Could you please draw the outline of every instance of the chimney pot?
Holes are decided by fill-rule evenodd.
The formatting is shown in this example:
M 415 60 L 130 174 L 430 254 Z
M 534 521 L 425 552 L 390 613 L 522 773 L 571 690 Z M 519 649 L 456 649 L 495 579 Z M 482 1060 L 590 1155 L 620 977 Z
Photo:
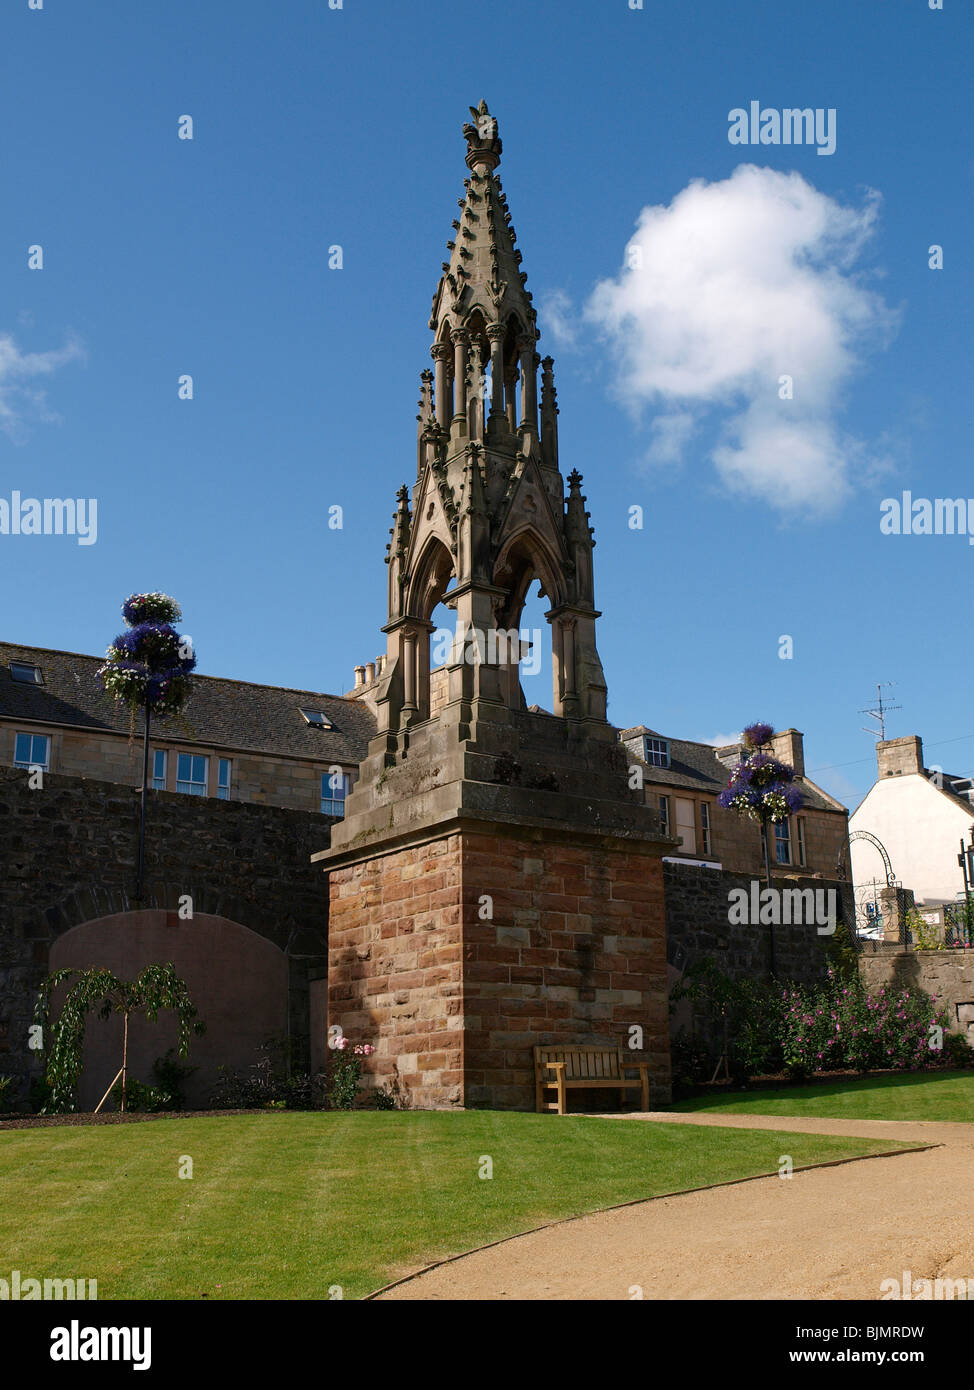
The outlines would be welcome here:
M 359 665 L 354 668 L 355 682 L 355 687 L 357 688 L 362 686 L 365 682 L 365 665 Z
M 370 685 L 374 682 L 376 673 L 375 662 L 370 662 L 366 664 L 365 671 L 365 682 Z

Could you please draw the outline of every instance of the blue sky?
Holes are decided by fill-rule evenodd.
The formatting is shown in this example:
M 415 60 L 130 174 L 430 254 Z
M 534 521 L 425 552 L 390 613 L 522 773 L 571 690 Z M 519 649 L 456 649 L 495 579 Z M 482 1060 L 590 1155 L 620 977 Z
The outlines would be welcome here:
M 384 0 L 203 0 L 86 0 L 85 4 L 9 2 L 0 18 L 3 213 L 0 224 L 0 495 L 98 498 L 98 539 L 0 535 L 3 639 L 97 654 L 120 628 L 119 605 L 128 592 L 159 587 L 179 598 L 205 673 L 340 692 L 384 645 L 387 535 L 399 483 L 414 478 L 418 375 L 429 363 L 429 309 L 466 171 L 461 126 L 482 96 L 498 119 L 505 149 L 500 169 L 559 392 L 562 471 L 581 470 L 594 528 L 599 637 L 614 722 L 702 740 L 732 734 L 756 718 L 805 730 L 807 769 L 851 806 L 873 781 L 873 750 L 859 714 L 880 681 L 894 681 L 889 734 L 921 733 L 929 762 L 974 772 L 967 629 L 974 553 L 965 536 L 880 535 L 881 499 L 972 495 L 970 58 L 974 13 L 965 0 L 840 0 L 647 1 L 640 12 L 623 0 L 425 0 L 421 7 Z M 813 145 L 731 145 L 728 113 L 755 100 L 763 107 L 835 109 L 836 152 L 822 157 Z M 797 362 L 793 415 L 765 388 Z M 645 279 L 624 268 L 634 233 L 653 262 Z M 193 374 L 194 400 L 177 399 L 181 374 Z M 944 246 L 944 269 L 928 268 L 930 245 Z M 330 505 L 344 508 L 343 530 L 327 528 Z M 194 121 L 193 141 L 176 138 L 183 114 Z M 27 269 L 32 245 L 43 246 L 43 270 Z M 332 244 L 343 246 L 343 269 L 327 267 Z M 793 659 L 778 658 L 781 635 L 794 639 Z M 643 507 L 643 530 L 629 529 L 630 507 Z

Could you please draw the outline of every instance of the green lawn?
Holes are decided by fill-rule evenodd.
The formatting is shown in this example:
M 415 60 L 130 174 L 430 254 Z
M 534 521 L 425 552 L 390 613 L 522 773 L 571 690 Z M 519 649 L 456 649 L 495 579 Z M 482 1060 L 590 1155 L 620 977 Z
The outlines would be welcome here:
M 845 1079 L 835 1082 L 706 1095 L 676 1103 L 671 1109 L 681 1112 L 720 1111 L 745 1114 L 860 1119 L 974 1122 L 974 1071 L 948 1073 L 892 1075 Z
M 347 1299 L 361 1296 L 411 1268 L 556 1219 L 656 1194 L 776 1171 L 780 1155 L 789 1154 L 796 1166 L 898 1147 L 886 1141 L 498 1112 L 331 1112 L 164 1119 L 121 1126 L 64 1127 L 0 1132 L 0 1276 L 97 1278 L 99 1298 L 326 1298 L 335 1284 Z M 193 1179 L 176 1176 L 182 1155 L 193 1158 Z M 484 1155 L 494 1162 L 491 1180 L 477 1176 Z

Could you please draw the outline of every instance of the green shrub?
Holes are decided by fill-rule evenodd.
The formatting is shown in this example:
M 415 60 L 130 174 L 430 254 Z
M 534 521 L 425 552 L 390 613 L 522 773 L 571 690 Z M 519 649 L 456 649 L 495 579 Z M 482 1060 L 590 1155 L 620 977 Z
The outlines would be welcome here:
M 905 922 L 916 949 L 925 950 L 942 950 L 946 949 L 944 929 L 927 921 L 914 906 L 906 910 Z
M 943 1051 L 945 1064 L 952 1067 L 969 1067 L 974 1066 L 974 1051 L 965 1037 L 949 1031 L 944 1037 L 944 1046 Z
M 211 1103 L 214 1108 L 237 1109 L 273 1108 L 295 1110 L 308 1110 L 324 1108 L 325 1100 L 326 1077 L 321 1073 L 314 1075 L 307 1071 L 294 1072 L 289 1077 L 285 1072 L 283 1062 L 272 1059 L 271 1053 L 274 1049 L 269 1045 L 262 1049 L 257 1062 L 244 1072 L 228 1073 L 225 1068 L 219 1068 L 219 1079 L 211 1092 Z
M 29 1096 L 29 1105 L 32 1112 L 36 1114 L 48 1112 L 51 1103 L 52 1093 L 52 1088 L 45 1074 L 31 1078 Z
M 681 1028 L 671 1041 L 671 1062 L 673 1085 L 681 1087 L 690 1087 L 710 1080 L 715 1068 L 715 1062 L 706 1046 L 695 1034 L 687 1032 L 686 1028 Z
M 126 1080 L 126 1110 L 136 1112 L 159 1112 L 174 1109 L 173 1098 L 170 1093 L 159 1087 L 144 1084 L 129 1076 Z M 112 1089 L 112 1097 L 117 1107 L 121 1108 L 122 1086 L 119 1081 Z
M 670 1000 L 690 999 L 703 1033 L 679 1034 L 673 1045 L 674 1081 L 684 1084 L 710 1081 L 722 1053 L 724 1024 L 727 1030 L 729 1070 L 735 1083 L 757 1074 L 785 1071 L 796 1081 L 827 1070 L 920 1070 L 972 1063 L 974 1056 L 964 1039 L 947 1031 L 947 1012 L 920 989 L 881 988 L 877 993 L 869 993 L 857 972 L 851 976 L 830 965 L 824 984 L 808 987 L 747 979 L 733 981 L 705 957 L 688 970 Z M 930 1048 L 933 1028 L 944 1028 L 944 1046 L 939 1051 Z
M 858 976 L 860 951 L 852 932 L 844 920 L 840 918 L 837 922 L 834 933 L 830 936 L 823 938 L 826 958 L 837 976 L 847 981 Z
M 752 979 L 734 980 L 718 968 L 710 957 L 702 957 L 691 966 L 671 993 L 671 1004 L 685 998 L 692 1002 L 695 1022 L 703 1025 L 701 1034 L 695 1027 L 690 1034 L 676 1039 L 675 1078 L 692 1082 L 709 1081 L 721 1056 L 726 1022 L 729 1069 L 735 1080 L 744 1080 L 753 1075 L 781 1070 L 782 1062 L 780 1037 L 781 1029 L 782 995 L 780 985 Z
M 0 1113 L 4 1112 L 12 1107 L 12 1091 L 14 1080 L 11 1076 L 0 1075 Z
M 354 1107 L 360 1080 L 362 1058 L 373 1054 L 376 1050 L 372 1044 L 352 1044 L 348 1037 L 340 1036 L 335 1047 L 330 1048 L 327 1075 L 327 1098 L 330 1109 L 350 1110 Z
M 172 1104 L 166 1108 L 182 1111 L 185 1107 L 185 1092 L 184 1088 L 186 1080 L 197 1071 L 198 1067 L 185 1065 L 179 1060 L 176 1048 L 170 1048 L 163 1057 L 157 1058 L 152 1065 L 152 1072 L 158 1088 L 170 1096 Z

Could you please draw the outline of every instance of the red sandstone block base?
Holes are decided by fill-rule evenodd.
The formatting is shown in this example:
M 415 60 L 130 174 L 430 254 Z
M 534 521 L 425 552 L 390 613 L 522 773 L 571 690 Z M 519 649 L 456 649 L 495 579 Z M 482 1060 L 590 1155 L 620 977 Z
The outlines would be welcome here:
M 670 1100 L 670 1082 L 662 864 L 658 848 L 645 842 L 591 837 L 580 843 L 544 830 L 498 829 L 498 833 L 464 829 L 330 872 L 329 1020 L 355 1042 L 371 1042 L 377 1049 L 362 1071 L 365 1085 L 381 1087 L 397 1081 L 414 1107 L 534 1108 L 533 1046 L 576 1043 L 616 1045 L 630 1049 L 634 1060 L 649 1061 L 654 1105 Z M 617 1105 L 618 1089 L 589 1093 L 601 1103 Z

